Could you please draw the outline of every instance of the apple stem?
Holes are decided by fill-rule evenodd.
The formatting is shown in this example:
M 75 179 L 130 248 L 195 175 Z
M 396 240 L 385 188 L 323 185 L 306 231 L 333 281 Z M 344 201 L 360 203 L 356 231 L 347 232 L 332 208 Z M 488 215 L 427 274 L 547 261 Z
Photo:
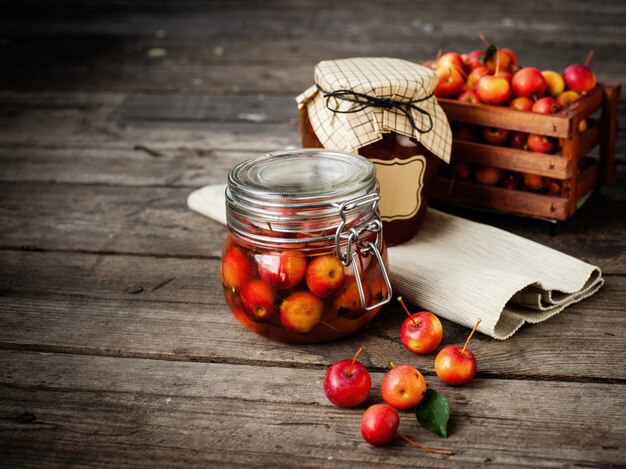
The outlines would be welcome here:
M 439 47 L 435 60 L 435 64 L 443 54 L 443 50 L 440 48 Z
M 482 32 L 479 32 L 478 35 L 480 39 L 486 47 L 490 45 L 490 43 L 485 37 Z
M 448 455 L 452 455 L 456 453 L 451 450 L 441 450 L 432 448 L 425 446 L 413 441 L 399 432 L 396 432 L 397 437 L 398 436 L 410 444 L 427 452 Z
M 403 301 L 402 297 L 401 296 L 396 299 L 400 302 L 400 303 L 404 309 L 409 318 L 411 318 L 412 321 L 416 327 L 418 326 L 418 322 L 414 319 Z
M 392 362 L 394 361 L 390 361 L 389 364 L 392 369 L 395 367 L 394 363 Z
M 499 58 L 500 56 L 499 52 L 499 48 L 496 48 L 496 63 L 495 76 L 497 76 L 499 72 L 499 68 L 500 62 Z
M 461 352 L 461 354 L 463 354 L 469 342 L 476 330 L 481 321 L 481 319 L 479 318 L 476 323 L 474 327 L 468 337 Z
M 352 373 L 353 367 L 362 351 L 366 349 L 365 345 L 362 345 L 357 351 L 353 358 L 353 359 L 349 368 L 347 372 L 347 376 L 352 376 Z
M 591 50 L 588 54 L 585 60 L 584 65 L 586 67 L 588 67 L 589 63 L 591 59 L 594 54 L 594 50 Z

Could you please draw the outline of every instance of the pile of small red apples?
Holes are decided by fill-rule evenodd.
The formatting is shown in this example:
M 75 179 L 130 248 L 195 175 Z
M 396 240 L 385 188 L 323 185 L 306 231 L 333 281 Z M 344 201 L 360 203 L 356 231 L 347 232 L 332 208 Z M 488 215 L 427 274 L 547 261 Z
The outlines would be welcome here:
M 541 71 L 532 67 L 520 67 L 516 54 L 510 49 L 497 47 L 491 44 L 481 35 L 481 39 L 487 46 L 485 50 L 475 50 L 466 54 L 451 52 L 441 55 L 432 66 L 439 77 L 434 93 L 437 97 L 459 100 L 463 102 L 505 106 L 521 111 L 552 114 L 566 108 L 596 86 L 596 77 L 588 65 L 594 51 L 589 53 L 584 64 L 569 65 L 562 74 L 552 70 Z M 541 192 L 551 195 L 559 195 L 561 191 L 560 181 L 528 173 L 506 172 L 499 168 L 490 166 L 473 166 L 464 162 L 455 162 L 451 168 L 455 179 L 468 180 L 473 176 L 478 183 L 515 190 L 522 189 Z M 455 140 L 483 142 L 494 145 L 507 146 L 517 149 L 547 154 L 552 154 L 558 151 L 561 143 L 555 138 L 497 128 L 481 127 L 454 122 L 453 133 Z M 587 127 L 586 120 L 581 120 L 578 132 L 584 132 Z
M 248 328 L 258 333 L 278 340 L 307 342 L 338 337 L 357 329 L 376 314 L 376 310 L 366 311 L 362 306 L 356 280 L 353 271 L 353 266 L 346 268 L 334 254 L 310 255 L 294 249 L 276 252 L 253 250 L 229 238 L 222 256 L 222 279 L 226 301 L 235 316 Z M 387 288 L 377 264 L 359 257 L 360 270 L 363 280 L 362 288 L 368 305 L 387 296 Z
M 369 407 L 362 416 L 361 427 L 361 436 L 370 444 L 376 446 L 386 446 L 392 443 L 396 436 L 428 452 L 453 455 L 453 451 L 429 448 L 413 441 L 397 432 L 400 420 L 398 410 L 405 411 L 415 408 L 422 400 L 426 392 L 427 384 L 422 374 L 415 368 L 409 365 L 395 365 L 390 361 L 391 368 L 383 378 L 380 390 L 385 404 L 375 404 Z M 369 396 L 371 388 L 371 377 L 364 365 L 356 360 L 366 346 L 362 346 L 353 358 L 337 362 L 328 368 L 324 380 L 324 391 L 328 399 L 338 407 L 351 408 L 361 405 Z M 417 354 L 428 354 L 434 352 L 440 344 L 443 334 L 442 324 L 436 315 L 425 311 L 411 314 L 402 301 L 402 298 L 398 298 L 408 316 L 401 326 L 400 339 L 405 348 Z M 444 383 L 457 386 L 469 382 L 474 376 L 476 369 L 476 358 L 467 346 L 478 325 L 479 320 L 467 339 L 465 345 L 449 345 L 440 350 L 435 359 L 435 370 L 438 376 Z

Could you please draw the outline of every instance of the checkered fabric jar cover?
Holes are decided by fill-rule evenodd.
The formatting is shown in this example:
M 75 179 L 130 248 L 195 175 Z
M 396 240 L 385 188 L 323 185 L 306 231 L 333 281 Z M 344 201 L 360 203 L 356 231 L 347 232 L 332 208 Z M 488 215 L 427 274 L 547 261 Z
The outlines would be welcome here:
M 435 155 L 447 163 L 450 159 L 452 136 L 447 117 L 432 93 L 437 82 L 437 75 L 430 69 L 418 64 L 395 58 L 351 58 L 331 61 L 322 61 L 315 68 L 315 84 L 296 98 L 299 109 L 306 108 L 313 129 L 324 147 L 356 153 L 358 149 L 382 139 L 384 133 L 393 132 L 415 139 Z

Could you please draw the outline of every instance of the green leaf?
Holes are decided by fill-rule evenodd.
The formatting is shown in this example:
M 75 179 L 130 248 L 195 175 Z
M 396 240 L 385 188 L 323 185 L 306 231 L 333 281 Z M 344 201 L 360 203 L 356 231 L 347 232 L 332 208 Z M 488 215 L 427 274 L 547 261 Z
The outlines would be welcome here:
M 447 439 L 447 425 L 450 414 L 450 404 L 448 399 L 443 395 L 431 389 L 427 389 L 424 397 L 416 409 L 416 416 L 420 424 L 424 427 L 442 437 Z
M 486 47 L 484 54 L 484 63 L 491 58 L 491 56 L 497 52 L 498 48 L 497 46 L 493 44 L 488 44 L 490 45 Z

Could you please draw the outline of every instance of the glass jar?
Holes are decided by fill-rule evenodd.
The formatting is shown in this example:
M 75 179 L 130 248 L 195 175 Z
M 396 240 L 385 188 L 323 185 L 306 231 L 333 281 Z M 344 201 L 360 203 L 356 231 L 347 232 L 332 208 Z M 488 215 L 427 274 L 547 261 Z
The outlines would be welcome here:
M 425 218 L 430 197 L 435 188 L 440 160 L 448 162 L 450 158 L 452 136 L 446 115 L 434 96 L 434 90 L 438 77 L 434 71 L 421 65 L 396 58 L 376 57 L 358 57 L 335 60 L 323 61 L 315 65 L 314 84 L 296 98 L 300 112 L 300 128 L 303 147 L 337 149 L 363 155 L 375 164 L 380 188 L 380 214 L 384 225 L 385 239 L 388 244 L 399 244 L 413 238 Z
M 441 160 L 415 139 L 393 132 L 382 134 L 382 139 L 358 149 L 358 153 L 372 161 L 376 166 L 381 188 L 381 212 L 386 242 L 390 245 L 402 244 L 415 236 L 427 212 L 429 202 L 435 187 Z M 300 129 L 302 145 L 306 148 L 324 148 L 310 122 L 306 107 L 300 110 Z
M 286 342 L 309 343 L 334 339 L 355 331 L 371 320 L 392 295 L 388 274 L 387 250 L 383 239 L 378 207 L 379 196 L 374 165 L 363 157 L 345 152 L 309 149 L 272 153 L 241 163 L 230 172 L 226 192 L 226 208 L 229 233 L 222 255 L 222 280 L 225 299 L 235 317 L 247 328 L 267 338 Z

